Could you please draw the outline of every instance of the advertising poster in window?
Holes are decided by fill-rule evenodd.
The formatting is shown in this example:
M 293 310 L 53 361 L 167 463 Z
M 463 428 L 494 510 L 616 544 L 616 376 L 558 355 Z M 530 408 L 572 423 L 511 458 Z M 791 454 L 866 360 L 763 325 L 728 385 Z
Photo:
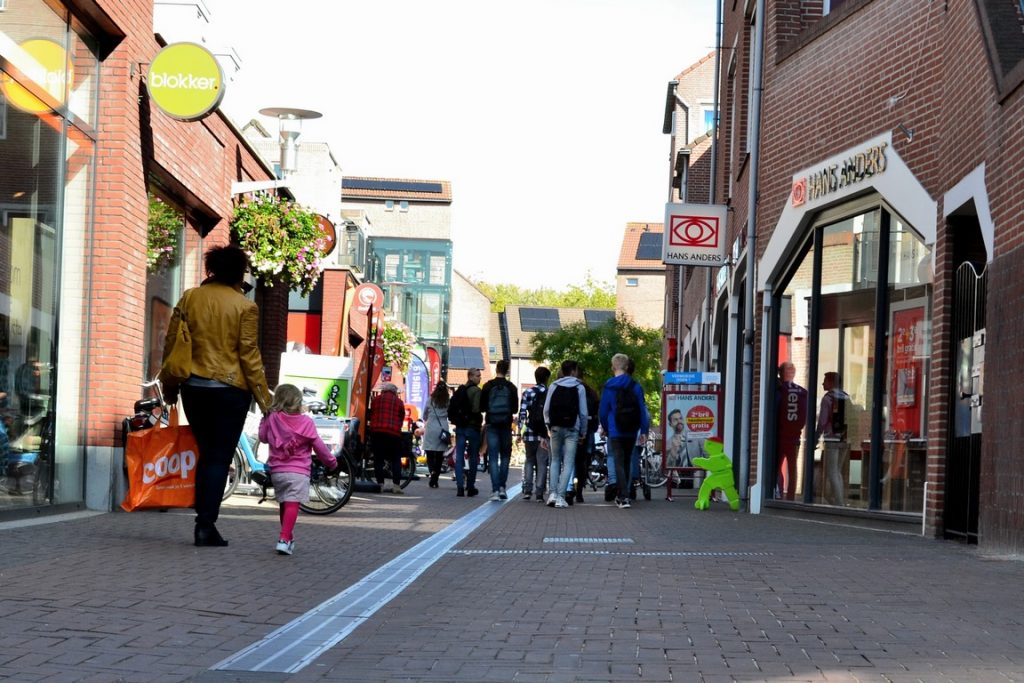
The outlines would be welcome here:
M 906 438 L 919 436 L 922 411 L 922 398 L 924 343 L 925 336 L 924 329 L 925 310 L 923 306 L 916 306 L 893 311 L 891 328 L 892 339 L 891 374 L 890 378 L 891 428 L 898 436 Z
M 692 458 L 701 456 L 701 443 L 708 438 L 720 436 L 721 432 L 720 422 L 721 412 L 718 393 L 709 391 L 699 392 L 675 391 L 666 391 L 663 395 L 662 405 L 663 415 L 662 419 L 665 468 L 693 467 Z

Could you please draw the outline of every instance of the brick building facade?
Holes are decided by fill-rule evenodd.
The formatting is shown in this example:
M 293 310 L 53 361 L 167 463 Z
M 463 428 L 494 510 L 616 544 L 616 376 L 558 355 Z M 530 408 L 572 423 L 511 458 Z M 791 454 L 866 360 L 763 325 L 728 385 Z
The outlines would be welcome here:
M 43 355 L 57 386 L 37 387 L 57 428 L 50 447 L 41 446 L 39 456 L 55 470 L 48 493 L 0 505 L 0 515 L 7 509 L 81 507 L 112 509 L 124 494 L 121 473 L 121 420 L 140 396 L 140 383 L 157 372 L 165 320 L 181 291 L 200 282 L 204 249 L 229 242 L 228 225 L 234 201 L 232 182 L 273 179 L 273 172 L 261 162 L 228 119 L 217 110 L 197 122 L 174 121 L 150 103 L 145 84 L 147 67 L 161 47 L 153 33 L 153 0 L 50 3 L 40 1 L 14 5 L 0 17 L 0 30 L 15 41 L 50 30 L 53 44 L 69 46 L 76 56 L 75 71 L 66 75 L 67 93 L 36 112 L 9 108 L 5 118 L 20 125 L 49 128 L 61 133 L 53 142 L 67 162 L 54 176 L 66 189 L 44 211 L 37 203 L 25 207 L 35 213 L 37 245 L 53 230 L 60 250 L 35 258 L 42 279 L 51 267 L 66 275 L 31 295 L 36 302 L 51 294 L 56 302 L 52 324 L 34 312 L 29 354 Z M 180 231 L 174 256 L 161 268 L 147 261 L 147 227 L 153 206 L 166 207 L 180 217 Z M 264 355 L 273 361 L 283 348 L 286 296 L 258 291 L 257 300 L 267 304 L 262 325 Z M 19 149 L 31 144 L 31 135 L 7 135 L 2 153 L 5 160 L 20 158 Z M 3 264 L 4 279 L 17 280 L 18 262 Z M 31 76 L 29 71 L 13 74 L 20 81 Z M 38 163 L 24 172 L 40 174 Z M 5 325 L 17 305 L 5 313 Z
M 724 3 L 716 202 L 729 205 L 728 241 L 739 258 L 713 276 L 715 366 L 726 374 L 726 440 L 735 455 L 750 447 L 749 498 L 751 510 L 837 513 L 879 524 L 924 524 L 928 534 L 980 543 L 992 549 L 1019 552 L 1024 544 L 1024 506 L 1019 495 L 1024 471 L 1015 455 L 1024 438 L 1017 412 L 1024 324 L 1013 312 L 1024 294 L 1020 276 L 1024 195 L 1019 188 L 1024 34 L 1019 3 L 990 0 L 953 0 L 943 3 L 861 0 L 825 3 L 766 0 L 763 18 L 755 16 L 759 2 Z M 775 368 L 784 360 L 797 366 L 796 382 L 810 390 L 808 420 L 798 449 L 799 479 L 795 501 L 781 500 Z M 818 387 L 825 372 L 838 372 L 849 400 L 839 437 L 817 439 L 826 389 Z M 754 306 L 752 414 L 741 415 L 744 306 Z M 752 158 L 759 144 L 755 244 L 746 245 Z M 758 30 L 764 28 L 760 127 L 752 118 Z M 755 297 L 746 300 L 746 247 L 755 250 Z M 687 293 L 685 316 L 697 316 L 707 301 Z M 751 420 L 750 444 L 739 443 L 743 420 Z

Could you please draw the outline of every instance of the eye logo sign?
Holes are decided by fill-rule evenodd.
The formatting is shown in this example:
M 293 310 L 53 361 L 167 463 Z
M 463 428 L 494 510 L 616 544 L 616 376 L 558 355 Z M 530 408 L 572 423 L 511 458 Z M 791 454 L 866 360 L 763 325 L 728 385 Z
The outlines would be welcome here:
M 793 182 L 791 197 L 793 207 L 798 207 L 804 204 L 807 200 L 807 178 L 802 178 Z
M 718 218 L 713 216 L 707 216 L 673 215 L 671 219 L 669 235 L 669 246 L 717 248 L 719 242 L 720 228 Z
M 727 211 L 725 205 L 711 204 L 692 204 L 671 203 L 666 204 L 663 245 L 663 262 L 667 264 L 717 267 L 727 263 L 725 248 L 727 241 Z

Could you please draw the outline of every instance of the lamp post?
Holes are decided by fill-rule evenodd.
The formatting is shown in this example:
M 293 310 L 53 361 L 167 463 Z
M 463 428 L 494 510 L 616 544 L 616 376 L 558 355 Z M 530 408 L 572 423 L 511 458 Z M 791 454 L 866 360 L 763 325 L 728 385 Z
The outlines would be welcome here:
M 234 195 L 257 191 L 268 190 L 285 187 L 289 185 L 287 177 L 297 169 L 297 155 L 298 149 L 297 140 L 301 133 L 301 125 L 303 120 L 320 118 L 322 113 L 311 110 L 277 107 L 258 110 L 261 115 L 277 118 L 279 123 L 280 149 L 280 168 L 281 178 L 277 180 L 263 181 L 236 181 L 232 183 L 232 194 Z

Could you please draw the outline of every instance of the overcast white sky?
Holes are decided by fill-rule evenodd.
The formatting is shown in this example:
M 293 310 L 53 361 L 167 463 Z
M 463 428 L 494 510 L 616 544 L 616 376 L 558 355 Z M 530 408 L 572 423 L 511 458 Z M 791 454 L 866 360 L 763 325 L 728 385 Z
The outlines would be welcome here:
M 714 48 L 715 0 L 523 0 L 513 3 L 466 0 L 207 0 L 221 33 L 226 31 L 244 61 L 221 106 L 242 124 L 266 106 L 288 106 L 322 111 L 323 119 L 305 124 L 301 140 L 328 142 L 345 175 L 451 180 L 453 189 L 454 266 L 464 274 L 491 282 L 533 287 L 581 284 L 589 270 L 596 279 L 612 282 L 623 230 L 628 221 L 661 222 L 667 196 L 669 140 L 661 131 L 667 81 Z

